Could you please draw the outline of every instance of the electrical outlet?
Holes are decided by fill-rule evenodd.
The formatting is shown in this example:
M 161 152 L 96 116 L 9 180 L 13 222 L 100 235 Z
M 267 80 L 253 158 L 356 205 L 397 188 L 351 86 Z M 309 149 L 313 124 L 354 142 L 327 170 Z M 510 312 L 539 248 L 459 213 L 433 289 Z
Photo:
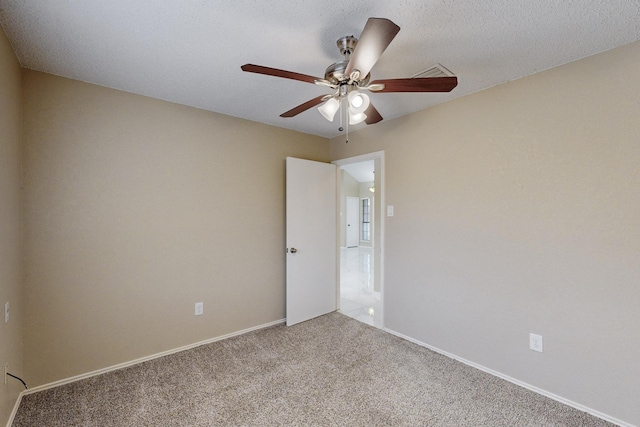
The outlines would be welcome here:
M 204 314 L 203 313 L 203 302 L 197 302 L 199 303 L 195 303 L 195 314 L 196 316 Z
M 7 372 L 8 374 L 9 364 L 7 363 L 5 364 L 4 375 L 4 384 L 6 385 L 8 382 L 8 377 Z
M 4 322 L 5 324 L 8 323 L 9 319 L 9 314 L 10 308 L 8 300 L 5 304 L 4 309 Z
M 543 336 L 531 333 L 530 334 L 530 349 L 539 352 L 543 352 Z

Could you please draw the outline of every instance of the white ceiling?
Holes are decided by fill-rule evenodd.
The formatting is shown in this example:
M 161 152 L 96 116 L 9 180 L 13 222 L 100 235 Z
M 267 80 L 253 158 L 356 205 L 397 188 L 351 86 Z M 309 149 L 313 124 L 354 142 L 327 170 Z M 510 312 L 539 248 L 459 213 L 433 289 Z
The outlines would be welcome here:
M 640 39 L 640 0 L 370 0 L 365 2 L 348 0 L 300 1 L 276 0 L 0 0 L 0 21 L 21 63 L 24 67 L 329 138 L 339 135 L 338 124 L 328 122 L 313 108 L 293 118 L 280 118 L 279 114 L 330 90 L 313 84 L 242 72 L 239 66 L 250 63 L 322 77 L 327 66 L 342 59 L 334 42 L 344 35 L 359 35 L 369 17 L 385 17 L 400 25 L 401 30 L 372 71 L 372 79 L 409 77 L 434 64 L 441 63 L 458 77 L 459 85 L 450 94 L 418 93 L 397 94 L 381 93 L 371 95 L 372 101 L 385 119 L 393 118 L 632 42 Z

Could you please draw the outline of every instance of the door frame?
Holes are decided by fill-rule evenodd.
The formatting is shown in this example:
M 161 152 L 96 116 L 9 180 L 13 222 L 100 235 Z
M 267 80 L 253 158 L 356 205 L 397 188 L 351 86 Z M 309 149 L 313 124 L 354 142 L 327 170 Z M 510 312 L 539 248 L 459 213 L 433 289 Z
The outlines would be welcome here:
M 378 234 L 374 234 L 376 239 L 374 245 L 374 284 L 377 279 L 379 285 L 382 301 L 382 330 L 385 326 L 384 320 L 385 302 L 384 267 L 385 225 L 385 152 L 383 150 L 332 161 L 332 163 L 338 166 L 337 171 L 338 177 L 342 166 L 354 163 L 359 163 L 364 161 L 379 160 L 380 165 L 379 170 L 376 170 L 375 184 L 376 195 L 375 199 L 379 204 L 379 213 L 374 210 L 375 220 L 380 226 Z M 337 273 L 336 288 L 336 302 L 338 310 L 340 309 L 340 242 L 338 237 L 336 245 Z M 340 232 L 340 221 L 336 221 L 336 231 L 338 236 Z M 339 178 L 337 179 L 337 193 L 339 196 L 341 183 Z

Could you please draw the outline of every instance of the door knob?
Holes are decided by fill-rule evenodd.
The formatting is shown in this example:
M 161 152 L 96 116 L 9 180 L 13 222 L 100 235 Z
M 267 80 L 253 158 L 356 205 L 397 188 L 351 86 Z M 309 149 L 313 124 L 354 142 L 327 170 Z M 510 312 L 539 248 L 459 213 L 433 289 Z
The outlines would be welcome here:
M 297 253 L 297 249 L 292 247 L 290 250 L 291 253 Z

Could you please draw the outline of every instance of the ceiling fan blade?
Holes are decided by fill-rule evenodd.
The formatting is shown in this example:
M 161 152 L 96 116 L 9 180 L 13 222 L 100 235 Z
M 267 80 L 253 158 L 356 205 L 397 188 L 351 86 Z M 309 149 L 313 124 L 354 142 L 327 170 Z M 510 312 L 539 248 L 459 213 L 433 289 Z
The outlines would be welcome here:
M 319 104 L 323 102 L 325 95 L 321 95 L 306 102 L 280 115 L 280 117 L 284 117 L 286 118 L 293 117 Z
M 262 66 L 251 64 L 246 64 L 241 67 L 243 71 L 285 78 L 301 81 L 309 83 L 316 83 L 316 81 L 324 81 L 324 79 L 319 78 L 299 73 L 283 70 Z
M 449 92 L 457 86 L 457 77 L 430 77 L 428 78 L 412 78 L 394 79 L 378 80 L 371 82 L 369 86 L 380 84 L 384 85 L 384 88 L 379 90 L 369 89 L 378 93 L 386 92 Z
M 401 28 L 389 20 L 384 18 L 369 18 L 362 32 L 359 40 L 345 70 L 345 75 L 350 77 L 354 70 L 360 71 L 358 79 L 366 77 L 384 51 L 388 46 Z
M 364 114 L 367 116 L 364 122 L 368 125 L 374 124 L 379 122 L 384 119 L 383 118 L 371 102 L 369 106 L 365 111 Z

